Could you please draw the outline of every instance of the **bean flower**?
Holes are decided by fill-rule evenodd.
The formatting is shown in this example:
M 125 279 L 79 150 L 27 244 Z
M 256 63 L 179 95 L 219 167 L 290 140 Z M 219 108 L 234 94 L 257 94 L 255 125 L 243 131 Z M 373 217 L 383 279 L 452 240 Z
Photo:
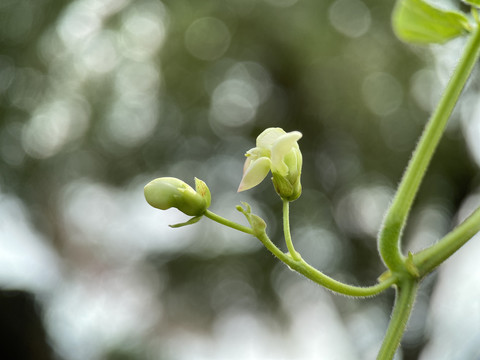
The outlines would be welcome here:
M 245 155 L 247 158 L 244 165 L 243 176 L 238 191 L 244 191 L 252 188 L 261 183 L 271 170 L 273 176 L 272 180 L 275 188 L 281 198 L 290 201 L 297 199 L 301 194 L 301 184 L 300 179 L 302 164 L 302 156 L 297 141 L 303 136 L 299 131 L 286 132 L 280 128 L 268 128 L 259 135 L 256 140 L 256 146 L 248 151 Z

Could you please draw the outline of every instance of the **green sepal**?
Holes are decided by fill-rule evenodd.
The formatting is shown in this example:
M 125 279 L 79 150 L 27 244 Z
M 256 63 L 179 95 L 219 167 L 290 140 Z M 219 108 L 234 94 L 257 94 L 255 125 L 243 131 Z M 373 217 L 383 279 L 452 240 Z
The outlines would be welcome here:
M 208 208 L 211 204 L 211 194 L 209 189 L 205 182 L 195 177 L 195 189 L 197 193 L 201 195 L 204 199 L 206 203 L 206 208 Z
M 441 44 L 471 31 L 472 27 L 464 14 L 458 12 L 442 10 L 433 6 L 422 0 L 398 0 L 393 13 L 392 19 L 394 31 L 398 38 L 408 43 L 423 44 L 437 43 Z M 480 1 L 478 0 L 468 0 L 471 1 Z
M 272 173 L 273 176 L 272 179 L 275 189 L 278 195 L 283 199 L 289 201 L 293 201 L 299 198 L 302 192 L 302 188 L 300 182 L 300 177 L 296 178 L 294 183 L 292 184 L 287 178 L 280 175 L 276 173 Z
M 199 216 L 196 216 L 187 221 L 183 223 L 173 224 L 168 226 L 172 228 L 177 228 L 185 226 L 194 224 L 198 222 L 203 216 L 203 215 Z

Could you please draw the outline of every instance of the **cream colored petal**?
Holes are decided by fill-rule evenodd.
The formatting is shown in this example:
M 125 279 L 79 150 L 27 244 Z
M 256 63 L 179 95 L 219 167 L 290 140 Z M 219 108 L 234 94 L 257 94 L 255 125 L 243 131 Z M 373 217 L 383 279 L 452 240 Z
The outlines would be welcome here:
M 250 162 L 248 167 L 244 173 L 241 182 L 237 191 L 240 192 L 252 188 L 262 182 L 267 175 L 270 170 L 271 162 L 267 157 L 262 157 L 258 159 Z
M 268 149 L 270 149 L 277 140 L 277 139 L 286 134 L 286 133 L 283 129 L 279 128 L 268 128 L 265 130 L 258 136 L 256 141 L 257 147 Z
M 275 142 L 272 147 L 271 156 L 272 166 L 272 170 L 279 173 L 280 175 L 285 176 L 288 174 L 288 168 L 284 161 L 284 157 L 293 149 L 298 147 L 297 141 L 302 137 L 301 133 L 297 131 L 293 131 L 286 134 L 278 138 Z
M 268 152 L 266 149 L 258 147 L 256 147 L 246 151 L 248 152 L 244 155 L 247 157 L 251 157 L 253 161 L 261 157 L 267 156 L 268 158 L 269 154 L 269 150 Z
M 253 161 L 252 157 L 247 155 L 247 157 L 244 164 L 243 169 L 243 174 L 245 174 L 250 166 L 252 161 Z

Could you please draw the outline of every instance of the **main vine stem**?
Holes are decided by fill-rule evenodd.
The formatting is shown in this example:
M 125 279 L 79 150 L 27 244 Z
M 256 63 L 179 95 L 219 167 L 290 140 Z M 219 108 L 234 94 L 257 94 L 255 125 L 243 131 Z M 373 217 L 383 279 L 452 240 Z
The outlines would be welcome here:
M 480 55 L 480 31 L 478 23 L 467 44 L 456 68 L 435 111 L 427 124 L 400 184 L 391 206 L 386 215 L 379 237 L 379 251 L 387 267 L 402 280 L 397 283 L 397 294 L 391 320 L 383 343 L 377 358 L 381 360 L 387 360 L 392 359 L 399 345 L 414 302 L 419 280 L 408 275 L 405 257 L 401 254 L 401 234 L 418 189 L 456 103 Z M 426 275 L 426 270 L 430 271 L 462 245 L 470 234 L 472 229 L 477 227 L 470 223 L 480 215 L 476 214 L 465 226 L 461 227 L 438 245 L 430 248 L 413 258 L 413 263 L 422 268 L 422 276 Z
M 480 48 L 480 32 L 478 24 L 470 37 L 459 63 L 452 76 L 435 111 L 427 124 L 404 175 L 391 205 L 386 215 L 379 237 L 379 251 L 387 267 L 394 272 L 403 272 L 405 258 L 400 251 L 400 238 L 411 207 L 427 168 L 446 126 L 447 122 L 479 56 Z
M 396 300 L 390 323 L 380 350 L 377 357 L 377 360 L 383 360 L 392 359 L 399 345 L 412 310 L 418 286 L 418 280 L 410 278 L 407 278 L 399 283 L 397 289 Z

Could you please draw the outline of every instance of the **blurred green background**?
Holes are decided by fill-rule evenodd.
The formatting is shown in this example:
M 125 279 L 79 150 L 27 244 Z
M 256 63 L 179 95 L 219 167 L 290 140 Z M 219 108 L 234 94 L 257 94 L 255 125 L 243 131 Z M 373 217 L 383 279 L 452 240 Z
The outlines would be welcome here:
M 148 206 L 143 197 L 143 186 L 155 177 L 176 176 L 193 185 L 194 176 L 206 181 L 212 193 L 212 210 L 235 221 L 245 222 L 234 206 L 245 200 L 267 221 L 269 234 L 281 247 L 281 204 L 269 181 L 252 190 L 237 195 L 245 151 L 253 147 L 256 136 L 268 126 L 303 132 L 300 146 L 304 155 L 303 196 L 291 205 L 293 238 L 298 249 L 310 263 L 333 277 L 355 284 L 372 285 L 384 269 L 376 251 L 376 235 L 383 215 L 423 127 L 463 47 L 464 39 L 429 48 L 409 47 L 395 39 L 389 23 L 394 1 L 372 0 L 0 0 L 0 351 L 5 359 L 63 359 L 67 360 L 160 359 L 176 360 L 227 359 L 374 359 L 387 325 L 393 298 L 392 289 L 373 299 L 353 300 L 331 294 L 280 265 L 256 240 L 205 219 L 193 226 L 173 230 L 166 225 L 185 221 L 186 217 L 174 210 L 162 212 Z M 454 115 L 422 187 L 405 234 L 406 249 L 418 250 L 437 240 L 479 203 L 480 121 L 479 80 L 472 80 Z M 425 280 L 398 359 L 477 359 L 480 336 L 480 274 L 475 256 L 478 239 L 471 242 L 434 275 Z M 459 7 L 458 2 L 444 2 L 442 6 Z

